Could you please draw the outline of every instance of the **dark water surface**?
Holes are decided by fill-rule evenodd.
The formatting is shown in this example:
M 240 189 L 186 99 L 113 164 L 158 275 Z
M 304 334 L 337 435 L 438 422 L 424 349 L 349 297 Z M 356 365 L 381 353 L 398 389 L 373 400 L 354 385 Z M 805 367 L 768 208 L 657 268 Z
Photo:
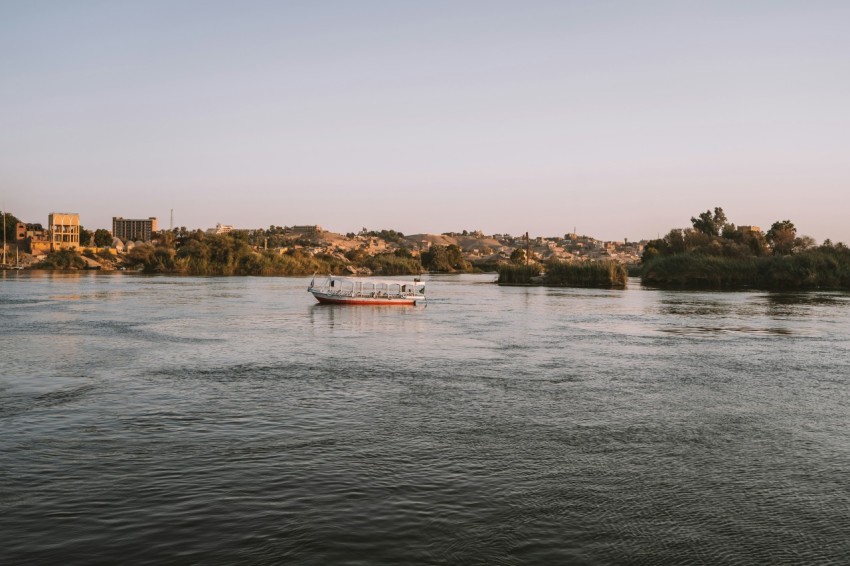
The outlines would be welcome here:
M 347 564 L 664 564 L 848 564 L 850 555 L 850 296 L 831 293 L 800 294 L 667 292 L 641 289 L 634 280 L 628 291 L 496 287 L 491 276 L 432 277 L 427 308 L 318 306 L 305 291 L 307 280 L 279 278 L 187 278 L 85 273 L 71 275 L 25 273 L 0 275 L 0 564 L 120 562 Z

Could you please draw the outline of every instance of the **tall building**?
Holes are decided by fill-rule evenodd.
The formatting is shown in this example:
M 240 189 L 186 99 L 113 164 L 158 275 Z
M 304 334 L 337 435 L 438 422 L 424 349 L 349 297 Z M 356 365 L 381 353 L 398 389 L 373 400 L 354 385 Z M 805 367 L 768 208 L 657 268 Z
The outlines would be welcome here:
M 70 249 L 76 249 L 80 247 L 80 225 L 78 213 L 62 213 L 54 212 L 49 214 L 48 223 L 48 231 L 51 250 Z
M 125 219 L 122 217 L 113 217 L 113 226 L 112 233 L 113 237 L 126 241 L 130 240 L 135 241 L 139 240 L 147 242 L 151 240 L 154 233 L 158 230 L 157 224 L 157 220 L 154 216 L 147 219 Z

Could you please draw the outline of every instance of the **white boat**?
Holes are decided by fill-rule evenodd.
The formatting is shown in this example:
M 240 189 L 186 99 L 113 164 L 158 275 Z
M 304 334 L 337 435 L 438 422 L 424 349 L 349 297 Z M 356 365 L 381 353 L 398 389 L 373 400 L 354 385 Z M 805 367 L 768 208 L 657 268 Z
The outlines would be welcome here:
M 357 278 L 333 276 L 328 276 L 323 283 L 315 285 L 315 277 L 311 282 L 308 289 L 320 303 L 352 305 L 415 305 L 419 302 L 425 300 L 425 286 L 417 278 L 410 281 L 382 280 L 369 278 Z

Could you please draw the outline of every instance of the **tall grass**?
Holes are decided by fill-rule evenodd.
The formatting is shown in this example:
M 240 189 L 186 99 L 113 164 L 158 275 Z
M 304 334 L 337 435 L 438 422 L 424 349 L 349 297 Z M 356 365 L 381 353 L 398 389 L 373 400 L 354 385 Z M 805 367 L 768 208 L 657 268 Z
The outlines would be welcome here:
M 538 264 L 522 265 L 504 264 L 497 267 L 499 276 L 497 282 L 501 285 L 528 285 L 532 284 L 532 278 L 540 276 L 542 267 Z
M 500 265 L 497 269 L 499 275 L 498 284 L 505 285 L 527 285 L 536 284 L 552 286 L 595 287 L 625 287 L 628 279 L 628 273 L 626 267 L 615 261 L 562 261 L 554 260 L 547 263 L 544 275 L 543 268 L 539 264 L 523 265 Z
M 625 287 L 628 279 L 628 269 L 623 265 L 614 261 L 562 261 L 554 260 L 547 264 L 546 269 L 545 284 L 555 286 L 598 287 Z

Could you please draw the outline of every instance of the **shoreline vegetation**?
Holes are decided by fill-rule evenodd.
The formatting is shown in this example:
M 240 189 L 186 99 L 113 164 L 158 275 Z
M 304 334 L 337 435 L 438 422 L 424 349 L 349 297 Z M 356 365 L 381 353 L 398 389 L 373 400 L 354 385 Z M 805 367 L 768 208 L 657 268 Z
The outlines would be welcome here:
M 629 277 L 639 277 L 643 286 L 671 289 L 712 290 L 758 289 L 765 290 L 850 290 L 850 247 L 827 240 L 820 245 L 807 235 L 799 236 L 791 220 L 776 221 L 765 233 L 760 227 L 730 224 L 721 207 L 691 217 L 691 228 L 673 228 L 662 238 L 638 242 L 603 242 L 573 233 L 549 238 L 502 235 L 487 236 L 479 231 L 408 236 L 394 230 L 367 230 L 343 235 L 326 232 L 315 226 L 309 233 L 296 233 L 284 227 L 272 226 L 267 230 L 234 230 L 224 233 L 178 228 L 157 232 L 152 242 L 127 242 L 124 250 L 108 244 L 112 235 L 105 230 L 81 231 L 81 238 L 93 247 L 52 252 L 37 260 L 30 255 L 26 268 L 55 270 L 116 269 L 155 274 L 242 276 L 308 276 L 313 274 L 399 276 L 426 273 L 498 273 L 498 284 L 567 287 L 625 288 Z M 4 212 L 9 240 L 16 217 Z
M 787 290 L 850 290 L 850 250 L 821 247 L 790 256 L 752 257 L 725 257 L 709 256 L 698 253 L 687 253 L 657 258 L 645 265 L 642 276 L 642 284 L 653 287 L 665 288 L 722 290 L 753 289 L 782 291 Z
M 32 265 L 32 269 L 59 270 L 96 269 L 86 259 L 101 262 L 107 270 L 119 268 L 151 274 L 239 276 L 308 276 L 317 273 L 339 275 L 378 275 L 385 276 L 416 275 L 425 272 L 452 273 L 456 272 L 471 273 L 486 271 L 464 259 L 460 248 L 453 245 L 444 246 L 436 245 L 415 257 L 407 247 L 368 255 L 361 247 L 338 253 L 306 253 L 301 246 L 294 245 L 282 252 L 255 248 L 244 233 L 209 234 L 197 230 L 178 240 L 168 233 L 157 242 L 138 244 L 124 254 L 118 255 L 107 250 L 60 250 L 49 253 L 43 260 Z M 310 242 L 302 241 L 306 248 Z
M 219 235 L 199 234 L 177 245 L 147 244 L 136 246 L 127 253 L 126 267 L 150 273 L 197 275 L 263 275 L 304 276 L 318 273 L 338 275 L 363 271 L 385 275 L 403 275 L 420 273 L 422 269 L 418 260 L 397 252 L 360 257 L 356 253 L 341 257 L 333 254 L 307 254 L 295 248 L 284 253 L 264 250 L 257 252 L 239 232 Z

